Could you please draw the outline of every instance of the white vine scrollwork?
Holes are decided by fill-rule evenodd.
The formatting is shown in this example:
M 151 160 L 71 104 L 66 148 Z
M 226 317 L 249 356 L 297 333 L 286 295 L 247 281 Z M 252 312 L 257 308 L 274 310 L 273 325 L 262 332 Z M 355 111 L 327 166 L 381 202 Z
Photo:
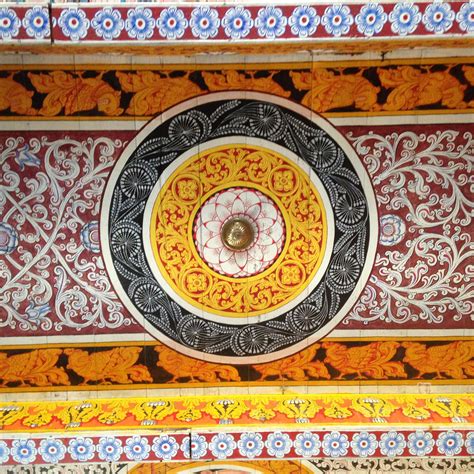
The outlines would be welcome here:
M 85 247 L 80 231 L 93 219 L 98 219 L 101 199 L 106 180 L 114 163 L 115 156 L 123 148 L 124 142 L 103 137 L 79 141 L 66 137 L 51 141 L 46 137 L 26 139 L 19 137 L 9 137 L 0 148 L 0 221 L 17 236 L 17 248 L 4 250 L 0 256 L 0 327 L 17 328 L 24 331 L 60 331 L 64 328 L 82 329 L 87 327 L 116 328 L 133 323 L 125 314 L 123 308 L 114 291 L 107 275 L 99 252 L 93 253 Z
M 400 134 L 394 133 L 385 136 L 373 133 L 349 137 L 359 155 L 363 158 L 375 186 L 380 214 L 395 212 L 402 215 L 407 224 L 407 230 L 404 240 L 392 250 L 379 251 L 371 277 L 359 301 L 345 320 L 346 325 L 351 319 L 367 323 L 378 319 L 393 323 L 422 320 L 432 323 L 440 323 L 450 318 L 457 321 L 474 315 L 474 266 L 472 262 L 474 255 L 474 246 L 472 241 L 474 142 L 472 133 L 447 130 L 427 135 L 406 131 Z

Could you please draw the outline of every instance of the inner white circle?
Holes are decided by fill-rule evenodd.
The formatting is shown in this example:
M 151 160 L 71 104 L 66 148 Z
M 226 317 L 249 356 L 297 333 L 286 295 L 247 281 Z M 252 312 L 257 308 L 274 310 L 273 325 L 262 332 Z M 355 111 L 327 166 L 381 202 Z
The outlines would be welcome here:
M 335 231 L 334 219 L 330 201 L 323 185 L 308 163 L 287 149 L 271 142 L 261 139 L 242 136 L 230 136 L 209 141 L 191 148 L 176 159 L 167 167 L 154 187 L 146 203 L 143 226 L 143 242 L 147 261 L 155 278 L 162 287 L 177 303 L 188 311 L 210 321 L 226 324 L 245 325 L 270 320 L 290 310 L 307 298 L 321 280 L 324 275 L 330 260 L 334 243 Z M 287 158 L 303 172 L 310 180 L 319 193 L 326 217 L 327 235 L 323 258 L 314 276 L 303 291 L 286 304 L 276 309 L 260 315 L 243 317 L 227 316 L 218 315 L 205 310 L 199 305 L 194 306 L 176 293 L 163 276 L 156 262 L 151 241 L 151 221 L 154 205 L 162 188 L 170 176 L 183 164 L 190 158 L 198 154 L 203 154 L 208 150 L 222 145 L 231 146 L 256 146 L 268 149 Z

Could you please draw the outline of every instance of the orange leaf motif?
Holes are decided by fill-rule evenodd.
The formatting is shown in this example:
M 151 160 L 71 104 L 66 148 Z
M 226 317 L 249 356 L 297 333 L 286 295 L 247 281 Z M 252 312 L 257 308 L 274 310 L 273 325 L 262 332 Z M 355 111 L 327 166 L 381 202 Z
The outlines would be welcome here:
M 260 380 L 264 380 L 269 377 L 277 376 L 277 380 L 287 380 L 302 381 L 319 378 L 330 379 L 330 375 L 325 365 L 321 361 L 313 360 L 320 345 L 315 343 L 314 345 L 289 357 L 268 363 L 257 365 L 253 367 L 261 374 Z
M 121 94 L 119 91 L 115 91 L 112 87 L 102 80 L 102 74 L 94 78 L 83 78 L 80 72 L 75 75 L 70 74 L 63 71 L 54 71 L 47 74 L 28 73 L 28 76 L 34 86 L 39 92 L 47 94 L 39 113 L 45 116 L 57 116 L 64 108 L 64 115 L 68 116 L 83 111 L 96 109 L 108 116 L 119 116 L 124 110 L 119 107 Z
M 318 112 L 326 112 L 335 109 L 354 106 L 358 109 L 366 111 L 372 111 L 380 109 L 377 103 L 377 95 L 380 89 L 371 84 L 370 82 L 359 74 L 346 75 L 338 74 L 325 69 L 315 69 L 311 72 L 290 72 L 290 75 L 296 88 L 303 91 L 308 91 L 301 101 L 302 104 Z
M 383 342 L 376 342 L 361 346 L 348 348 L 344 345 L 333 342 L 326 342 L 322 344 L 326 351 L 326 357 L 324 361 L 340 371 L 339 380 L 346 376 L 356 374 L 358 379 L 368 378 L 387 379 L 391 377 L 407 378 L 407 375 L 404 370 L 403 364 L 399 362 L 391 362 L 395 355 L 400 343 L 393 341 L 387 341 Z
M 172 106 L 187 99 L 205 93 L 200 88 L 189 79 L 189 73 L 182 77 L 165 77 L 161 74 L 150 71 L 139 71 L 135 73 L 126 73 L 118 71 L 116 74 L 119 80 L 123 91 L 134 93 L 130 103 L 126 111 L 127 114 L 137 116 L 151 116 L 162 112 Z
M 39 349 L 27 353 L 12 355 L 8 358 L 6 353 L 0 353 L 0 378 L 3 381 L 2 386 L 11 383 L 20 382 L 21 386 L 29 384 L 41 387 L 56 385 L 71 385 L 68 376 L 64 369 L 56 367 L 58 359 L 62 352 L 62 349 Z
M 7 78 L 0 78 L 0 110 L 10 109 L 11 112 L 22 115 L 34 115 L 38 112 L 32 108 L 32 97 L 34 92 L 28 90 L 22 85 L 13 80 L 12 75 Z
M 461 85 L 461 83 L 447 71 L 433 72 L 426 72 L 410 66 L 402 66 L 395 69 L 379 69 L 378 72 L 381 83 L 386 88 L 393 89 L 388 96 L 383 108 L 390 111 L 410 110 L 421 106 L 432 105 L 438 103 L 450 109 L 461 108 L 465 107 L 464 96 L 465 85 Z
M 167 383 L 173 383 L 180 379 L 185 379 L 189 378 L 191 382 L 197 382 L 240 381 L 240 376 L 236 368 L 229 365 L 215 364 L 191 358 L 178 353 L 163 345 L 159 345 L 154 348 L 159 357 L 157 364 L 158 367 L 162 368 L 174 377 Z
M 436 374 L 435 378 L 444 378 L 442 374 L 444 374 L 455 379 L 465 379 L 467 374 L 470 378 L 474 376 L 474 341 L 456 341 L 449 344 L 440 345 L 428 347 L 424 344 L 413 342 L 406 342 L 401 344 L 405 349 L 405 356 L 403 361 L 409 364 L 419 372 L 418 379 L 427 374 Z

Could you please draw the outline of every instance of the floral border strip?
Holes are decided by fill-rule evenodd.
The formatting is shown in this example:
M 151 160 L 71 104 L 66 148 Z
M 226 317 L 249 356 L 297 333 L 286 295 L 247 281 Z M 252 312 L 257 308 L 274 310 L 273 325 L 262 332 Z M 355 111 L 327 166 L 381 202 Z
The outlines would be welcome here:
M 224 432 L 212 433 L 202 432 L 176 433 L 153 435 L 116 436 L 109 434 L 100 437 L 94 436 L 23 438 L 0 440 L 0 465 L 16 464 L 20 465 L 42 463 L 54 464 L 59 463 L 114 462 L 224 460 L 288 459 L 308 459 L 326 457 L 334 458 L 351 457 L 388 457 L 435 456 L 446 457 L 474 455 L 474 432 L 457 430 L 437 431 L 387 431 L 282 431 L 268 432 L 248 431 L 237 433 Z
M 141 430 L 145 427 L 158 427 L 162 429 L 183 429 L 210 428 L 223 425 L 245 427 L 255 427 L 264 424 L 268 428 L 284 425 L 307 426 L 314 425 L 325 426 L 336 425 L 343 426 L 366 425 L 372 426 L 403 425 L 420 427 L 460 424 L 466 427 L 474 423 L 474 397 L 469 395 L 382 395 L 378 394 L 278 395 L 262 395 L 251 395 L 183 397 L 121 398 L 76 401 L 14 402 L 0 404 L 0 426 L 3 433 L 12 432 L 19 433 L 77 431 L 89 430 L 106 431 L 112 428 L 116 431 Z
M 300 40 L 349 38 L 353 39 L 370 38 L 404 38 L 412 36 L 471 35 L 474 31 L 474 4 L 470 2 L 434 3 L 397 2 L 392 4 L 369 3 L 355 4 L 318 4 L 266 6 L 191 6 L 147 7 L 143 6 L 125 7 L 85 7 L 52 5 L 50 20 L 47 6 L 30 7 L 6 6 L 0 8 L 0 37 L 3 41 L 22 40 L 48 40 L 73 42 L 94 41 L 127 41 L 132 42 L 155 41 L 203 41 L 295 39 Z M 51 35 L 50 22 L 53 26 Z

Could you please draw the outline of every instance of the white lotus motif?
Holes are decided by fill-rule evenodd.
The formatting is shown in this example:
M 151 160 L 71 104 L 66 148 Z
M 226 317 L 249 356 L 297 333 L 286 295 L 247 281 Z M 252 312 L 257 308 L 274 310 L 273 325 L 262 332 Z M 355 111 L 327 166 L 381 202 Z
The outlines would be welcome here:
M 194 235 L 196 247 L 201 258 L 214 270 L 221 274 L 232 277 L 247 277 L 260 273 L 270 266 L 278 257 L 283 247 L 285 240 L 285 227 L 283 218 L 276 204 L 268 197 L 258 190 L 246 188 L 230 188 L 216 194 L 206 201 L 198 213 L 194 225 Z M 227 221 L 236 218 L 244 219 L 252 226 L 254 233 L 254 238 L 252 242 L 245 250 L 231 250 L 225 245 L 222 235 L 222 228 Z

